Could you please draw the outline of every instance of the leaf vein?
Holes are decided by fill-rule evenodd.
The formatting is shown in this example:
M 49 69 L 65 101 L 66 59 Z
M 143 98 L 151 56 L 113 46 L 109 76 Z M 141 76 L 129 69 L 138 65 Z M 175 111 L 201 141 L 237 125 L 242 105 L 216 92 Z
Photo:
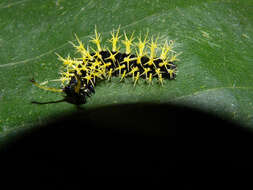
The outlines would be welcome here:
M 26 63 L 30 61 L 36 60 L 51 53 L 52 53 L 57 50 L 61 48 L 62 48 L 68 44 L 68 42 L 65 43 L 61 45 L 56 48 L 50 50 L 35 57 L 26 59 L 21 61 L 13 62 L 8 63 L 0 65 L 0 68 L 3 67 L 13 66 L 19 64 Z M 133 25 L 137 25 L 136 24 L 145 20 L 149 18 L 153 17 L 157 16 L 156 17 L 160 16 L 165 13 L 163 12 L 159 12 L 161 13 L 155 13 L 151 15 L 147 16 L 144 17 L 138 20 L 126 25 L 120 28 L 122 29 L 127 28 Z M 83 35 L 85 36 L 81 36 L 80 39 L 90 37 L 88 36 L 93 36 L 91 35 Z M 110 31 L 105 31 L 107 32 L 102 32 L 102 34 L 106 34 L 112 32 Z

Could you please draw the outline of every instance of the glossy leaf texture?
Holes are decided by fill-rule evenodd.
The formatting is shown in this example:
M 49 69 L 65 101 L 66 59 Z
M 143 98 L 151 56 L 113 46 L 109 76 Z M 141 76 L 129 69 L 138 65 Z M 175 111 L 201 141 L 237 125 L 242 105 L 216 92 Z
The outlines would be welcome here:
M 155 82 L 151 87 L 142 80 L 134 88 L 131 79 L 119 83 L 119 78 L 113 78 L 111 82 L 105 81 L 97 85 L 95 94 L 81 108 L 87 110 L 114 104 L 145 102 L 168 103 L 179 105 L 184 105 L 202 110 L 241 124 L 246 127 L 253 127 L 253 2 L 249 0 L 208 0 L 204 1 L 190 0 L 149 0 L 145 1 L 133 0 L 128 1 L 118 0 L 98 0 L 92 1 L 86 0 L 82 1 L 78 0 L 69 1 L 65 0 L 42 0 L 38 1 L 24 0 L 15 1 L 2 0 L 0 6 L 0 137 L 13 134 L 21 129 L 41 124 L 49 119 L 62 114 L 76 111 L 76 106 L 67 102 L 40 104 L 35 104 L 31 102 L 53 102 L 63 99 L 62 95 L 41 90 L 33 86 L 29 81 L 32 77 L 40 82 L 49 81 L 48 85 L 58 88 L 60 84 L 53 80 L 59 78 L 59 72 L 61 64 L 54 52 L 66 57 L 68 55 L 75 56 L 75 51 L 69 41 L 75 42 L 75 33 L 86 45 L 90 45 L 89 40 L 94 34 L 95 25 L 102 36 L 104 46 L 109 45 L 108 41 L 111 31 L 121 25 L 121 34 L 125 31 L 129 35 L 133 32 L 137 35 L 148 31 L 150 36 L 160 36 L 160 46 L 166 40 L 175 40 L 175 50 L 182 53 L 179 57 L 177 79 L 172 81 L 165 81 L 164 86 L 161 86 Z

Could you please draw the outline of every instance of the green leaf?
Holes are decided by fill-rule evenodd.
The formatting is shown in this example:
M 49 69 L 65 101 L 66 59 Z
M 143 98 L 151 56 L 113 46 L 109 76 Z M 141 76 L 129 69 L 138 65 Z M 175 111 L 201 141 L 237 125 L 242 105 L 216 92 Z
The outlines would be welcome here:
M 1 83 L 0 96 L 0 137 L 14 134 L 22 129 L 44 123 L 47 119 L 76 110 L 76 106 L 66 102 L 38 105 L 30 102 L 47 102 L 60 100 L 64 97 L 60 94 L 44 91 L 33 86 L 29 81 L 32 77 L 41 82 L 48 80 L 50 86 L 59 87 L 59 82 L 50 81 L 58 78 L 61 64 L 57 59 L 55 52 L 63 56 L 74 55 L 74 50 L 69 41 L 75 41 L 75 33 L 87 45 L 94 32 L 95 25 L 102 36 L 104 45 L 110 36 L 110 31 L 120 26 L 129 35 L 135 30 L 135 34 L 148 32 L 152 35 L 161 37 L 161 43 L 165 40 L 175 40 L 176 44 L 175 50 L 182 53 L 179 57 L 177 78 L 173 81 L 166 81 L 163 87 L 157 84 L 150 86 L 141 82 L 134 88 L 130 79 L 123 83 L 119 82 L 118 78 L 114 78 L 111 82 L 103 82 L 96 87 L 96 94 L 89 98 L 87 104 L 81 106 L 87 110 L 107 105 L 124 103 L 147 102 L 170 103 L 184 105 L 203 110 L 242 124 L 246 127 L 253 127 L 253 21 L 253 2 L 249 0 L 208 0 L 204 1 L 192 0 L 152 0 L 148 1 L 132 0 L 128 1 L 118 0 L 105 0 L 87 1 L 75 0 L 71 1 L 65 0 L 43 0 L 39 1 L 23 0 L 18 1 L 2 0 L 0 4 L 0 79 Z

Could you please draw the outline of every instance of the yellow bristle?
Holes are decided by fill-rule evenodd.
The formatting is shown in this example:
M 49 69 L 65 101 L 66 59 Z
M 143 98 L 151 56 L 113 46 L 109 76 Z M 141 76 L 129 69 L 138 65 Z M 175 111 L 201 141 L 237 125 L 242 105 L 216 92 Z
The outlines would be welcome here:
M 162 72 L 161 73 L 160 68 L 156 68 L 158 69 L 155 69 L 155 76 L 156 74 L 159 78 L 159 74 L 160 76 Z
M 99 35 L 96 29 L 95 27 L 95 38 L 92 38 L 92 36 L 90 41 L 96 45 L 97 47 L 97 49 L 99 52 L 102 51 L 101 45 L 100 44 L 101 40 L 100 33 Z
M 80 59 L 84 60 L 93 61 L 94 60 L 94 56 L 91 55 L 89 51 L 89 46 L 87 46 L 87 50 L 86 50 L 82 52 L 81 51 L 82 58 Z
M 80 76 L 82 75 L 81 70 L 82 69 L 77 66 L 73 66 L 74 70 L 76 71 L 77 75 L 81 75 Z
M 165 66 L 166 69 L 168 67 L 166 66 L 171 66 L 173 64 L 170 64 L 167 60 L 163 60 L 160 64 L 159 62 L 159 67 L 161 67 Z
M 169 60 L 169 62 L 179 61 L 179 59 L 177 57 L 182 53 L 177 53 L 179 54 L 173 54 Z
M 137 72 L 137 74 L 134 78 L 134 87 L 136 85 L 137 81 L 138 81 L 140 76 L 140 72 Z
M 119 76 L 121 76 L 121 70 L 125 68 L 127 66 L 123 65 L 120 65 L 116 68 L 115 68 L 114 72 L 115 71 L 119 70 Z
M 163 81 L 162 74 L 159 74 L 158 77 L 160 83 L 163 87 Z
M 78 45 L 76 45 L 72 42 L 70 42 L 73 46 L 74 47 L 78 50 L 76 51 L 82 54 L 85 54 L 86 53 L 86 49 L 85 49 L 83 44 L 76 34 L 75 35 L 76 39 L 78 43 Z
M 91 83 L 94 88 L 94 84 L 92 80 L 93 78 L 91 74 L 89 75 L 87 75 L 84 77 L 87 81 L 87 85 L 90 81 Z
M 129 65 L 130 61 L 133 61 L 137 59 L 135 58 L 130 58 L 131 55 L 130 55 L 126 57 L 125 57 L 123 61 L 119 63 L 123 63 L 126 62 L 127 63 L 127 67 L 129 71 Z
M 173 74 L 175 73 L 175 70 L 171 69 L 167 69 L 168 74 L 169 72 L 170 78 L 173 78 Z
M 155 60 L 154 57 L 150 57 L 148 62 L 143 65 L 149 65 L 150 66 L 154 65 L 155 68 L 156 66 L 154 63 Z
M 94 53 L 93 57 L 96 57 L 100 59 L 101 61 L 102 59 L 102 57 L 99 51 L 97 51 L 92 48 L 91 48 Z
M 117 43 L 121 37 L 120 35 L 119 37 L 120 25 L 119 27 L 116 32 L 116 34 L 113 30 L 111 33 L 112 37 L 109 41 L 112 43 L 112 51 L 115 52 L 119 51 L 119 48 L 117 47 Z
M 146 79 L 147 81 L 148 79 L 148 73 L 151 69 L 148 67 L 146 68 L 144 68 L 144 70 L 142 74 L 140 76 L 144 75 L 145 73 Z
M 153 58 L 157 57 L 156 56 L 156 51 L 158 44 L 157 46 L 158 36 L 154 42 L 153 37 L 152 35 L 150 46 L 149 44 L 150 53 L 150 57 Z
M 49 87 L 43 86 L 39 84 L 33 79 L 30 81 L 36 86 L 39 88 L 40 88 L 47 91 L 56 92 L 63 92 L 63 90 L 62 89 L 58 89 Z
M 108 79 L 109 81 L 112 76 L 113 69 L 111 67 L 108 73 L 107 72 Z
M 134 37 L 133 39 L 134 31 L 132 34 L 129 40 L 128 38 L 125 32 L 124 31 L 125 40 L 122 40 L 122 42 L 125 46 L 125 50 L 126 48 L 125 52 L 126 54 L 130 54 L 131 53 L 131 49 L 132 43 L 134 39 Z
M 136 73 L 139 69 L 137 66 L 135 67 L 133 67 L 131 71 L 126 74 L 128 75 L 132 75 L 134 81 L 134 79 L 135 71 Z
M 116 52 L 114 55 L 108 48 L 108 51 L 110 54 L 111 55 L 104 60 L 108 60 L 108 59 L 112 60 L 115 65 L 116 60 L 115 56 L 120 52 Z
M 59 55 L 60 54 L 55 53 L 58 57 L 59 60 L 63 62 L 64 66 L 71 67 L 73 66 L 74 62 L 68 54 L 68 57 L 65 59 Z
M 121 81 L 125 78 L 126 74 L 127 71 L 125 70 L 122 75 L 120 81 Z
M 63 87 L 66 83 L 67 82 L 71 81 L 70 80 L 70 78 L 66 77 L 62 77 L 60 78 L 61 84 Z
M 141 39 L 141 35 L 138 39 L 138 43 L 136 45 L 138 48 L 139 52 L 138 53 L 140 57 L 141 55 L 141 57 L 146 55 L 146 53 L 144 52 L 146 44 L 148 43 L 147 37 L 148 35 L 148 33 L 147 33 L 143 41 Z
M 152 83 L 153 74 L 151 73 L 150 72 L 148 80 L 149 84 L 153 84 Z
M 168 53 L 170 52 L 174 52 L 172 49 L 174 45 L 174 41 L 170 40 L 169 43 L 169 45 L 167 41 L 165 41 L 164 45 L 163 45 L 160 57 L 160 59 L 164 60 L 167 59 Z

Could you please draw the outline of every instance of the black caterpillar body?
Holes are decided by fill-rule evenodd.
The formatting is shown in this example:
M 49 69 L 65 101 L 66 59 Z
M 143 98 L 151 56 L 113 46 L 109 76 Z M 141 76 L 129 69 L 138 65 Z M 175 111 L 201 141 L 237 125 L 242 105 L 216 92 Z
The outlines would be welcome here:
M 152 37 L 151 40 L 147 40 L 147 35 L 143 41 L 140 36 L 137 43 L 133 43 L 133 34 L 129 40 L 124 32 L 125 38 L 122 42 L 125 46 L 125 52 L 120 52 L 117 46 L 120 37 L 118 28 L 116 32 L 112 32 L 112 38 L 110 41 L 112 44 L 112 50 L 106 49 L 102 49 L 100 43 L 100 36 L 95 29 L 95 38 L 92 38 L 91 42 L 97 46 L 97 49 L 90 53 L 88 47 L 87 50 L 77 36 L 78 45 L 73 44 L 81 56 L 73 59 L 68 56 L 66 59 L 58 55 L 59 59 L 63 62 L 64 67 L 61 75 L 62 89 L 58 89 L 50 88 L 40 85 L 34 81 L 32 81 L 35 85 L 46 90 L 65 93 L 67 98 L 76 104 L 84 104 L 86 101 L 86 97 L 90 97 L 95 91 L 95 87 L 98 82 L 102 80 L 109 80 L 114 76 L 120 77 L 120 81 L 129 76 L 133 78 L 134 87 L 140 78 L 144 79 L 151 85 L 153 78 L 157 78 L 157 81 L 163 86 L 163 79 L 174 79 L 176 76 L 177 67 L 175 63 L 177 60 L 177 55 L 172 49 L 173 41 L 165 42 L 161 50 L 160 56 L 157 56 L 157 39 L 154 41 Z M 133 53 L 131 46 L 135 46 L 135 53 Z M 146 51 L 147 48 L 150 52 Z

